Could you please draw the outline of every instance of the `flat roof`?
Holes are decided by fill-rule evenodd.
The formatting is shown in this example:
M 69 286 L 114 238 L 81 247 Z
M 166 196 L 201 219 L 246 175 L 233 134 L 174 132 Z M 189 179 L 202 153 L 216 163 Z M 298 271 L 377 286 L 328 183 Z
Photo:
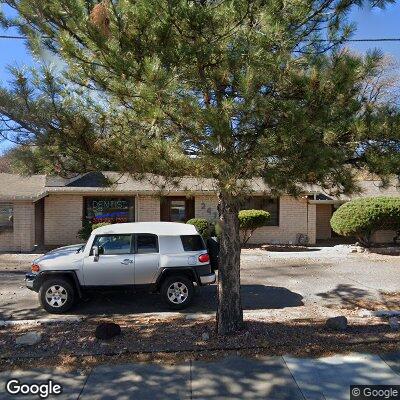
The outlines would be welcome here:
M 113 234 L 136 233 L 146 233 L 155 234 L 159 236 L 169 236 L 190 235 L 197 234 L 197 231 L 194 225 L 182 223 L 170 222 L 135 222 L 133 223 L 120 223 L 112 224 L 100 227 L 91 232 L 97 235 L 100 234 Z

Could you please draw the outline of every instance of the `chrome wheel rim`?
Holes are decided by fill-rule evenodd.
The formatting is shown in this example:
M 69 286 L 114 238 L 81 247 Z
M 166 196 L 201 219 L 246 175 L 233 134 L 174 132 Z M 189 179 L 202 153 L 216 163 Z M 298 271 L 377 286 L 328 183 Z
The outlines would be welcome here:
M 168 287 L 167 294 L 169 301 L 174 304 L 180 304 L 184 303 L 187 299 L 189 295 L 189 291 L 187 287 L 184 283 L 180 282 L 174 282 Z
M 68 298 L 68 294 L 66 289 L 63 287 L 59 285 L 52 285 L 46 292 L 45 297 L 46 301 L 51 307 L 58 308 L 63 306 L 66 302 Z

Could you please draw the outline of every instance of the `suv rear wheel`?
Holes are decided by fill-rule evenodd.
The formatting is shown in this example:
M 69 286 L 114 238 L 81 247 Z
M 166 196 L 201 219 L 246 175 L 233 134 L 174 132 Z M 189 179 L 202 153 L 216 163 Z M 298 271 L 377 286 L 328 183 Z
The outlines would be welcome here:
M 44 309 L 50 313 L 59 314 L 63 313 L 69 310 L 73 305 L 75 296 L 75 292 L 72 284 L 67 280 L 63 278 L 52 278 L 43 282 L 40 288 L 39 293 L 39 299 L 41 304 Z
M 191 303 L 194 293 L 194 289 L 193 282 L 184 276 L 173 276 L 166 279 L 163 283 L 161 289 L 161 293 L 166 303 L 173 309 L 182 309 L 187 307 Z

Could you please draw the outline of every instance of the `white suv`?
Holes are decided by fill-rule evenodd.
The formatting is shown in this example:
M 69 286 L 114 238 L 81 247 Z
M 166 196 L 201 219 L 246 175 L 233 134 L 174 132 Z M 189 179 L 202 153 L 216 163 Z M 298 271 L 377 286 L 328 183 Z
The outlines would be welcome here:
M 52 313 L 63 313 L 70 309 L 74 303 L 87 289 L 124 288 L 146 287 L 150 292 L 159 292 L 171 308 L 182 309 L 190 304 L 194 291 L 194 284 L 200 286 L 214 283 L 217 278 L 210 265 L 210 259 L 203 239 L 198 233 L 193 225 L 167 222 L 144 222 L 142 223 L 128 223 L 107 225 L 94 230 L 86 244 L 63 247 L 52 251 L 33 261 L 31 273 L 27 274 L 25 280 L 28 288 L 39 293 L 39 299 L 44 309 Z

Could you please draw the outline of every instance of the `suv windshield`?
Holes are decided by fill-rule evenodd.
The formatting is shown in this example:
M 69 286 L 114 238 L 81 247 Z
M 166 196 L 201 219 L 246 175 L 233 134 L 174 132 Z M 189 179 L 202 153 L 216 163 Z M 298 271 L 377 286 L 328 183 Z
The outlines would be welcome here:
M 184 235 L 180 236 L 184 250 L 185 251 L 198 251 L 205 250 L 206 248 L 203 240 L 201 236 L 199 235 Z

